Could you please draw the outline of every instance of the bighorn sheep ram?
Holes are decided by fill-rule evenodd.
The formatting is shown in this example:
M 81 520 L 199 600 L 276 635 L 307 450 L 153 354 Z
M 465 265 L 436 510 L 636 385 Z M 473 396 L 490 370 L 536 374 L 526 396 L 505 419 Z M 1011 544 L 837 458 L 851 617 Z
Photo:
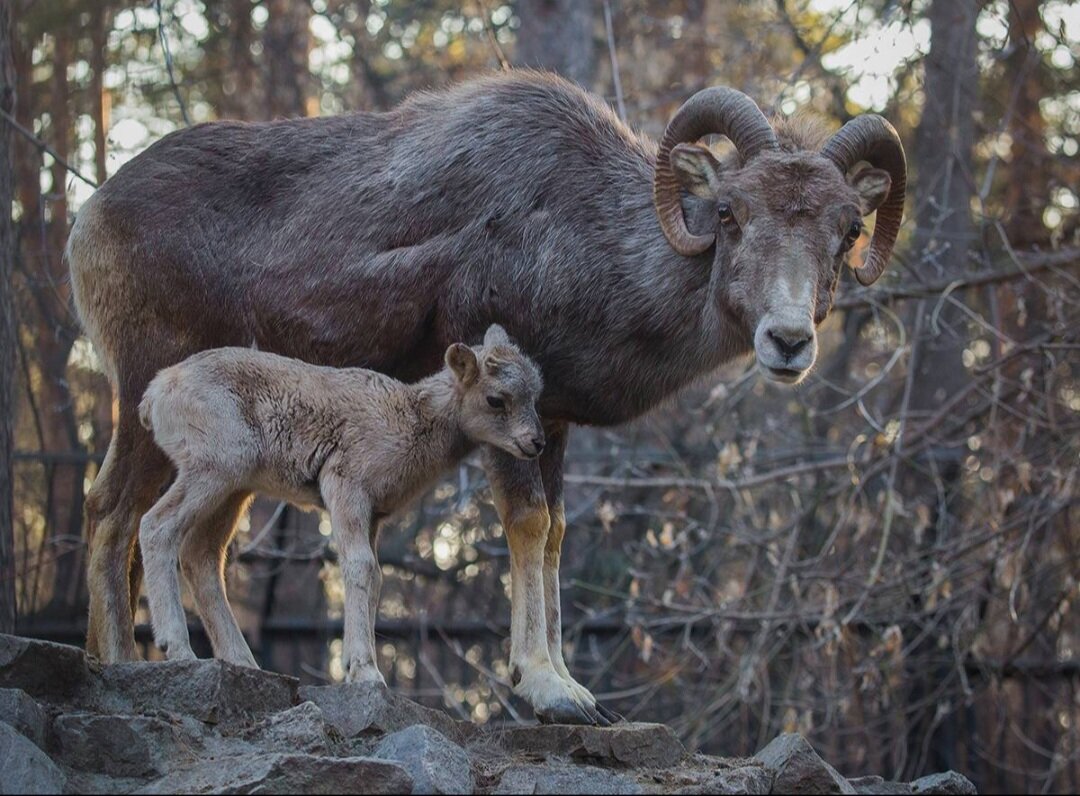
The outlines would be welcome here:
M 177 574 L 178 558 L 217 656 L 236 665 L 257 666 L 227 602 L 224 585 L 226 551 L 234 529 L 229 525 L 207 526 L 200 521 L 225 504 L 261 493 L 305 507 L 325 506 L 330 512 L 345 587 L 343 664 L 349 680 L 384 682 L 377 665 L 374 629 L 381 579 L 375 548 L 379 524 L 477 444 L 491 445 L 518 459 L 536 459 L 544 449 L 544 431 L 536 409 L 543 382 L 536 366 L 515 347 L 500 326 L 491 326 L 478 350 L 458 342 L 446 349 L 444 369 L 410 386 L 371 370 L 326 368 L 251 349 L 223 348 L 200 353 L 160 372 L 151 382 L 140 405 L 140 419 L 178 471 L 165 495 L 144 515 L 139 533 L 155 640 L 171 659 L 193 659 Z M 528 606 L 537 614 L 529 621 L 542 623 L 542 606 Z
M 86 505 L 91 538 L 89 650 L 106 662 L 135 658 L 132 613 L 142 574 L 135 551 L 139 520 L 170 478 L 171 466 L 138 420 L 138 402 L 155 372 L 205 348 L 248 345 L 322 365 L 367 367 L 408 381 L 434 372 L 451 341 L 477 339 L 490 323 L 501 323 L 546 377 L 540 408 L 549 441 L 539 461 L 524 462 L 496 451 L 483 456 L 511 553 L 511 671 L 515 681 L 546 684 L 529 695 L 534 710 L 556 721 L 596 721 L 595 699 L 569 675 L 562 656 L 558 570 L 564 529 L 562 473 L 568 423 L 611 425 L 631 419 L 725 361 L 753 350 L 765 373 L 785 383 L 800 380 L 816 357 L 815 328 L 827 315 L 847 252 L 861 232 L 861 218 L 877 210 L 876 228 L 857 278 L 868 285 L 885 270 L 901 222 L 906 182 L 905 155 L 895 130 L 879 116 L 858 116 L 829 138 L 805 125 L 778 122 L 774 129 L 749 97 L 728 88 L 708 88 L 690 98 L 671 120 L 658 147 L 621 123 L 604 103 L 554 76 L 520 70 L 414 96 L 392 111 L 256 124 L 213 122 L 170 134 L 125 165 L 81 208 L 67 250 L 78 312 L 118 392 L 118 425 Z M 693 141 L 707 134 L 726 134 L 736 151 L 722 162 Z M 207 527 L 232 526 L 245 504 L 237 497 L 201 521 Z M 544 605 L 545 623 L 528 624 L 525 604 Z

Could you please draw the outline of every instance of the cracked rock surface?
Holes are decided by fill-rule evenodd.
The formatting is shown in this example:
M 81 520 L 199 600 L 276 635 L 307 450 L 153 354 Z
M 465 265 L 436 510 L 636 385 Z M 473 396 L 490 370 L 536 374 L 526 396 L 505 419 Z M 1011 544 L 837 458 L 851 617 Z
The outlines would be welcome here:
M 0 793 L 475 793 L 479 794 L 818 793 L 976 793 L 973 784 L 955 771 L 933 775 L 908 783 L 892 783 L 871 775 L 847 779 L 823 760 L 801 735 L 780 735 L 750 759 L 732 759 L 687 753 L 673 732 L 663 724 L 623 723 L 607 728 L 550 725 L 478 726 L 419 705 L 376 684 L 358 684 L 299 688 L 296 679 L 210 660 L 101 666 L 74 647 L 0 634 Z

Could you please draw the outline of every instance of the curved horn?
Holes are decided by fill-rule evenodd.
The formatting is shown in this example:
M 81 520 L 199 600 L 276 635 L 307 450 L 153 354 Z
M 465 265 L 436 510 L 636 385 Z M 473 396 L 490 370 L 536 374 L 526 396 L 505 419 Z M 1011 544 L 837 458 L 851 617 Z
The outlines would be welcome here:
M 891 177 L 891 187 L 886 199 L 877 211 L 875 228 L 866 259 L 862 267 L 856 270 L 858 281 L 865 286 L 873 284 L 887 267 L 900 226 L 904 209 L 906 185 L 906 160 L 902 144 L 896 131 L 888 121 L 874 114 L 863 114 L 845 124 L 823 147 L 822 154 L 834 162 L 844 176 L 858 161 L 866 161 L 876 168 L 884 169 Z
M 660 144 L 657 156 L 654 181 L 654 204 L 664 233 L 671 246 L 681 255 L 692 256 L 705 251 L 714 243 L 715 235 L 693 235 L 687 228 L 682 212 L 680 186 L 671 167 L 671 151 L 678 143 L 693 142 L 708 134 L 723 134 L 731 140 L 745 163 L 763 149 L 778 149 L 778 143 L 774 131 L 754 101 L 741 92 L 730 88 L 712 87 L 698 92 L 682 105 L 668 125 Z

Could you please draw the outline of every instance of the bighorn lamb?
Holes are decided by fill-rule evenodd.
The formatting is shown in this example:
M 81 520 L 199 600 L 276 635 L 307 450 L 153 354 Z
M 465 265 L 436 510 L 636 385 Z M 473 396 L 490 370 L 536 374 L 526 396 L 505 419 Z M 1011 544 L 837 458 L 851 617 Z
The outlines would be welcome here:
M 178 557 L 217 657 L 239 665 L 257 666 L 225 598 L 224 566 L 233 526 L 206 526 L 200 521 L 231 501 L 246 502 L 256 491 L 305 507 L 328 508 L 338 547 L 345 590 L 343 664 L 349 681 L 384 681 L 377 667 L 374 627 L 381 581 L 376 551 L 378 525 L 477 444 L 490 444 L 519 459 L 535 459 L 544 448 L 544 432 L 535 407 L 543 384 L 537 367 L 516 348 L 499 325 L 491 326 L 478 350 L 458 342 L 446 349 L 444 369 L 410 386 L 372 370 L 326 368 L 252 349 L 222 348 L 199 353 L 160 372 L 151 382 L 140 405 L 140 419 L 177 470 L 176 478 L 164 496 L 143 516 L 139 535 L 155 640 L 171 659 L 193 659 L 177 573 Z
M 692 96 L 673 117 L 658 147 L 620 122 L 603 102 L 555 76 L 518 70 L 414 96 L 390 112 L 253 124 L 215 122 L 172 133 L 123 166 L 81 209 L 67 250 L 78 312 L 117 390 L 119 419 L 105 461 L 86 501 L 91 536 L 89 649 L 107 662 L 135 658 L 132 615 L 141 575 L 134 552 L 139 521 L 170 477 L 170 463 L 138 422 L 137 405 L 155 372 L 205 348 L 246 345 L 324 365 L 367 367 L 408 381 L 433 373 L 451 341 L 477 339 L 490 323 L 500 323 L 542 370 L 546 383 L 540 406 L 549 441 L 539 461 L 524 462 L 496 452 L 484 456 L 511 553 L 511 670 L 516 681 L 545 683 L 529 695 L 534 709 L 556 721 L 596 721 L 595 699 L 568 674 L 561 644 L 558 567 L 563 536 L 562 469 L 568 423 L 611 425 L 631 419 L 728 359 L 754 351 L 766 375 L 791 383 L 806 374 L 816 355 L 815 326 L 826 317 L 848 251 L 862 230 L 860 219 L 878 209 L 876 227 L 858 277 L 865 285 L 876 280 L 888 264 L 903 212 L 906 172 L 903 148 L 893 128 L 879 116 L 860 115 L 829 138 L 808 125 L 769 122 L 749 97 L 727 88 L 709 88 Z M 707 134 L 725 134 L 737 150 L 723 161 L 691 142 Z M 209 526 L 233 526 L 244 503 L 235 499 L 203 521 Z M 544 605 L 545 623 L 528 624 L 525 605 Z

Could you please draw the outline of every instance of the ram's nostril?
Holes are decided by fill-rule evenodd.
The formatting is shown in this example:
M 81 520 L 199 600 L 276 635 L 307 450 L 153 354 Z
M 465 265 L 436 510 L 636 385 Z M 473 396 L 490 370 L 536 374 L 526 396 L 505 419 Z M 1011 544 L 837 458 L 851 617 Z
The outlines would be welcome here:
M 793 359 L 808 346 L 812 339 L 812 335 L 802 330 L 769 330 L 768 335 L 782 355 L 787 359 Z
M 537 454 L 541 452 L 545 446 L 545 441 L 543 437 L 532 438 L 532 442 Z

